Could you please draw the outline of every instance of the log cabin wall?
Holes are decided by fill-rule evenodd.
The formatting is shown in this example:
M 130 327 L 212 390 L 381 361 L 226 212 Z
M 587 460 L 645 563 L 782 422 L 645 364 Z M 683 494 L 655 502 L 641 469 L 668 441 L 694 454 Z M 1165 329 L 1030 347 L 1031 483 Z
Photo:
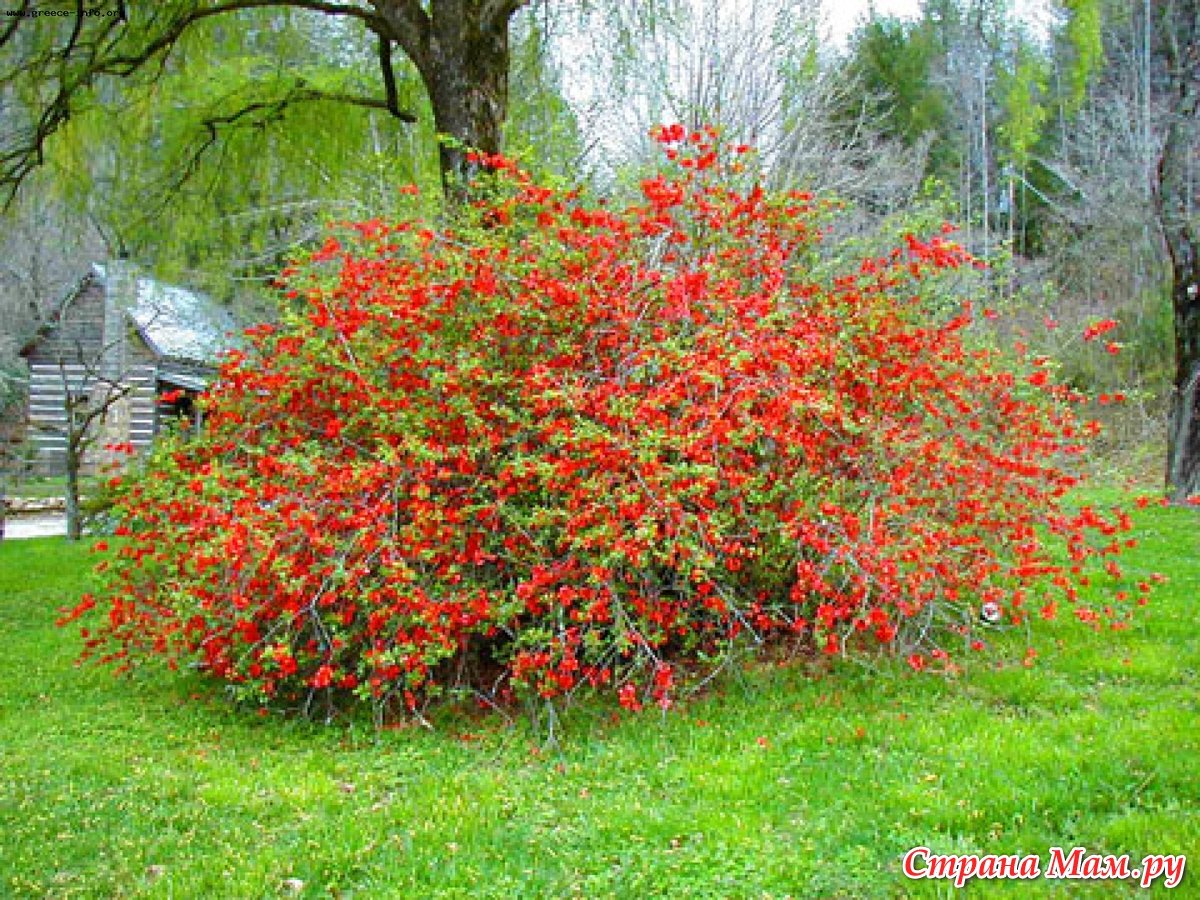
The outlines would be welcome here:
M 108 389 L 100 379 L 113 379 L 128 388 L 128 393 L 110 407 L 95 442 L 83 460 L 83 474 L 92 474 L 122 457 L 104 449 L 105 445 L 131 443 L 138 452 L 151 444 L 157 431 L 156 398 L 157 360 L 123 315 L 129 300 L 111 296 L 99 278 L 88 277 L 74 296 L 66 300 L 58 317 L 26 351 L 30 374 L 28 427 L 29 471 L 37 475 L 58 475 L 64 472 L 68 436 L 67 397 L 86 398 L 87 404 L 103 403 Z
M 64 300 L 56 315 L 22 351 L 30 370 L 27 442 L 28 472 L 55 475 L 65 472 L 68 442 L 68 400 L 81 409 L 107 407 L 103 421 L 96 421 L 91 448 L 83 459 L 83 472 L 90 474 L 107 465 L 125 463 L 127 454 L 104 449 L 113 445 L 131 445 L 136 453 L 148 448 L 167 422 L 180 416 L 180 406 L 159 403 L 159 394 L 181 387 L 192 398 L 215 376 L 217 356 L 230 346 L 237 322 L 204 296 L 143 277 L 124 259 L 95 267 Z

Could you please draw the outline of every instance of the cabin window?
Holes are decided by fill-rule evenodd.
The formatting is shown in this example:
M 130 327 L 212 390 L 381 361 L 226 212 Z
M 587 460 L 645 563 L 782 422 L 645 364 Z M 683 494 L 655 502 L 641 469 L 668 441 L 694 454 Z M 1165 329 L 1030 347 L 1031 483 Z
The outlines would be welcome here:
M 195 406 L 194 397 L 191 393 L 185 392 L 172 401 L 170 405 L 171 414 L 177 418 L 192 420 L 194 417 Z
M 176 387 L 164 382 L 159 382 L 158 410 L 157 415 L 159 428 L 169 423 L 186 430 L 196 431 L 199 426 L 196 402 L 197 391 Z

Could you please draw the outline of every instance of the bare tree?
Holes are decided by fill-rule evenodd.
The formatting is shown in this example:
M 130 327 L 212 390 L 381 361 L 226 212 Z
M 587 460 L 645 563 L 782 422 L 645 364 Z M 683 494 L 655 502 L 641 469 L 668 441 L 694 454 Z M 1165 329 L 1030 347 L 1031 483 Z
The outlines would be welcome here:
M 0 366 L 12 367 L 16 352 L 43 322 L 47 310 L 78 281 L 90 260 L 102 256 L 106 251 L 99 233 L 87 218 L 70 211 L 65 204 L 55 199 L 48 185 L 41 182 L 18 203 L 9 208 L 0 221 Z
M 1200 161 L 1200 6 L 1198 0 L 1141 0 L 1130 5 L 1114 4 L 1108 11 L 1104 45 L 1107 63 L 1086 104 L 1062 134 L 1057 158 L 1037 160 L 1062 188 L 1052 212 L 1069 237 L 1055 262 L 1056 276 L 1092 304 L 1091 313 L 1110 312 L 1116 302 L 1144 313 L 1144 298 L 1161 303 L 1164 283 L 1169 292 L 1174 348 L 1167 419 L 1166 488 L 1175 502 L 1200 494 L 1200 250 L 1197 174 Z
M 59 370 L 62 388 L 63 421 L 61 425 L 41 424 L 40 428 L 55 431 L 65 442 L 64 467 L 65 483 L 64 492 L 67 538 L 78 541 L 82 534 L 81 476 L 85 462 L 105 436 L 103 426 L 110 415 L 135 388 L 125 372 L 106 373 L 105 356 L 115 348 L 108 346 L 105 353 L 88 357 L 81 353 L 77 358 L 82 361 L 73 364 L 60 357 Z
M 582 47 L 580 38 L 567 35 L 560 43 L 579 51 L 577 58 L 589 75 L 574 86 L 573 99 L 589 132 L 599 137 L 591 150 L 597 167 L 610 166 L 617 175 L 625 163 L 636 171 L 652 154 L 646 129 L 654 123 L 682 122 L 692 127 L 717 126 L 726 141 L 754 146 L 765 176 L 777 187 L 800 187 L 863 202 L 873 210 L 890 211 L 911 198 L 922 178 L 924 145 L 906 149 L 884 139 L 870 121 L 866 107 L 851 128 L 839 116 L 857 92 L 856 84 L 824 59 L 820 4 L 778 0 L 749 0 L 736 4 L 714 0 L 681 0 L 640 10 L 642 17 L 629 24 L 634 37 L 625 43 L 595 42 Z M 577 31 L 598 30 L 586 16 Z
M 81 477 L 89 467 L 102 472 L 105 465 L 124 462 L 124 451 L 132 452 L 136 435 L 154 426 L 145 416 L 154 409 L 156 380 L 149 349 L 134 333 L 153 334 L 161 324 L 164 335 L 184 324 L 172 312 L 168 297 L 137 289 L 140 281 L 131 263 L 118 259 L 105 266 L 101 292 L 95 270 L 81 280 L 46 321 L 25 351 L 30 361 L 30 429 L 38 434 L 44 459 L 60 460 L 65 481 L 64 494 L 68 538 L 77 540 L 82 532 Z
M 4 530 L 4 497 L 8 493 L 10 479 L 18 476 L 20 465 L 18 436 L 24 431 L 25 407 L 29 385 L 27 373 L 16 353 L 44 322 L 48 310 L 77 283 L 87 259 L 104 252 L 98 234 L 85 219 L 71 213 L 50 191 L 32 191 L 5 213 L 0 234 L 0 539 Z
M 23 401 L 24 397 L 25 381 L 15 372 L 0 365 L 0 422 L 16 415 L 19 406 Z M 10 466 L 10 445 L 5 435 L 0 435 L 0 542 L 4 540 L 6 523 L 7 503 L 7 490 Z

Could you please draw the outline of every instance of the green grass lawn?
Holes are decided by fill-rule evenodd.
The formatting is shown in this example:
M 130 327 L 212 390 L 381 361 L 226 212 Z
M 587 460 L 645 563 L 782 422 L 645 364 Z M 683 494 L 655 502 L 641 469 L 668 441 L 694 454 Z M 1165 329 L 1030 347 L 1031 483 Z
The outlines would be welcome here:
M 942 853 L 1036 853 L 1045 859 L 1050 845 L 1116 854 L 1195 853 L 1200 847 L 1200 626 L 1200 521 L 1195 510 L 1155 509 L 1139 512 L 1141 547 L 1127 559 L 1130 581 L 1159 570 L 1172 577 L 1132 630 L 1102 637 L 1063 621 L 1037 636 L 1038 666 L 977 667 L 956 681 L 846 663 L 820 679 L 798 665 L 750 668 L 672 714 L 616 715 L 610 703 L 585 702 L 559 724 L 557 748 L 526 718 L 450 716 L 437 731 L 314 726 L 232 709 L 218 691 L 193 675 L 116 681 L 104 670 L 74 667 L 79 637 L 53 627 L 57 608 L 76 599 L 87 579 L 88 553 L 57 538 L 0 544 L 0 744 L 0 896 L 93 897 L 845 897 L 950 896 L 946 882 L 906 881 L 898 864 L 905 850 L 920 843 Z M 1113 896 L 1145 893 L 1127 884 L 1045 881 L 971 883 L 975 896 Z M 1188 872 L 1174 896 L 1200 896 L 1200 872 Z

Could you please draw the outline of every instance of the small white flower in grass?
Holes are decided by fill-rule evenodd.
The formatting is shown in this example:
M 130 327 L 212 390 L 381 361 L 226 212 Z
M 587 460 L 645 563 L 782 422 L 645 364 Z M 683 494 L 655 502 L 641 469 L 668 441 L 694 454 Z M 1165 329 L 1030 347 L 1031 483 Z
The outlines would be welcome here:
M 999 604 L 993 601 L 987 601 L 981 606 L 980 613 L 980 619 L 989 624 L 996 624 L 1002 619 L 1002 613 Z

